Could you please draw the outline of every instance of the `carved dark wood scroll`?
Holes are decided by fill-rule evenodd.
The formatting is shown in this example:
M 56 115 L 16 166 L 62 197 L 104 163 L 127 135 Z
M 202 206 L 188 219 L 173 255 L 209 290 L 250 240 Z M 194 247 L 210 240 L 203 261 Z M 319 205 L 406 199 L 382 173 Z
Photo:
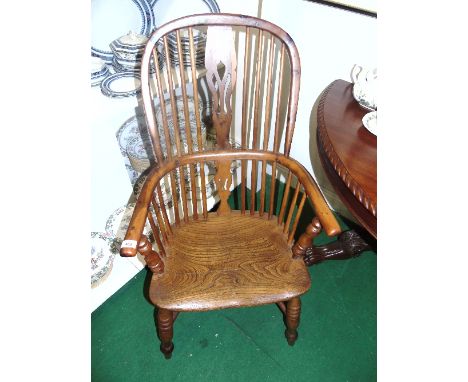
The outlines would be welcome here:
M 229 148 L 229 134 L 232 118 L 231 98 L 233 89 L 236 82 L 236 75 L 237 63 L 232 28 L 225 26 L 210 26 L 207 30 L 207 39 L 205 53 L 205 64 L 207 71 L 206 75 L 208 86 L 212 96 L 213 110 L 212 117 L 214 126 L 216 130 L 217 144 L 219 148 Z M 218 69 L 218 64 L 224 64 L 224 69 L 223 78 L 221 79 Z
M 326 260 L 343 260 L 359 256 L 363 251 L 371 249 L 371 246 L 364 241 L 355 231 L 350 230 L 342 233 L 336 241 L 326 245 L 320 246 L 310 246 L 305 250 L 304 261 L 308 267 Z

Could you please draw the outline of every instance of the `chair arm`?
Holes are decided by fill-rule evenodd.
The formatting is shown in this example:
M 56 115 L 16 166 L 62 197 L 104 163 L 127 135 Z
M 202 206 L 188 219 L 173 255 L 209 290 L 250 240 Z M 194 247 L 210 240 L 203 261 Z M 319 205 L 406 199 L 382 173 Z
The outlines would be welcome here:
M 125 238 L 120 250 L 121 257 L 131 257 L 136 255 L 138 246 L 142 235 L 154 190 L 159 181 L 168 173 L 178 167 L 196 162 L 224 160 L 238 160 L 242 159 L 251 160 L 261 160 L 276 161 L 293 172 L 303 186 L 306 193 L 312 203 L 318 218 L 327 235 L 330 236 L 335 236 L 341 233 L 341 229 L 336 219 L 327 204 L 320 190 L 315 181 L 307 170 L 297 161 L 282 154 L 272 152 L 255 150 L 212 150 L 173 158 L 164 162 L 161 167 L 154 167 L 149 173 L 142 189 L 136 203 Z
M 150 171 L 137 199 L 129 225 L 123 242 L 120 249 L 120 255 L 123 257 L 132 257 L 136 255 L 140 241 L 141 241 L 144 228 L 154 190 L 157 184 L 161 179 L 169 170 L 165 170 L 165 167 L 155 167 Z
M 314 179 L 304 166 L 294 159 L 279 155 L 278 158 L 278 162 L 288 168 L 295 174 L 302 185 L 308 197 L 312 203 L 318 218 L 327 235 L 330 236 L 335 236 L 341 234 L 341 227 L 330 209 L 321 191 Z

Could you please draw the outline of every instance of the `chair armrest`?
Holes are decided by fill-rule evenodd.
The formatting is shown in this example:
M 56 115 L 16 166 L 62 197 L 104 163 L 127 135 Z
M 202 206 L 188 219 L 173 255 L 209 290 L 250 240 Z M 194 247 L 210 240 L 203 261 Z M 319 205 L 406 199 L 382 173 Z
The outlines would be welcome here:
M 243 159 L 275 161 L 292 171 L 296 176 L 302 185 L 314 208 L 318 218 L 323 228 L 328 236 L 335 236 L 341 233 L 341 229 L 336 219 L 330 209 L 315 181 L 307 170 L 297 161 L 291 158 L 278 153 L 255 150 L 212 150 L 173 158 L 164 162 L 161 167 L 154 167 L 148 175 L 144 185 L 137 200 L 124 241 L 120 250 L 120 255 L 124 257 L 131 257 L 136 255 L 148 214 L 154 190 L 159 181 L 169 172 L 178 167 L 196 162 L 224 160 L 236 160 Z
M 278 157 L 278 162 L 294 172 L 305 191 L 308 197 L 312 203 L 318 218 L 323 228 L 328 236 L 335 236 L 341 234 L 341 228 L 339 224 L 327 203 L 319 187 L 311 175 L 304 166 L 294 159 L 282 155 Z
M 165 174 L 164 168 L 159 168 L 155 168 L 149 173 L 137 199 L 129 225 L 123 242 L 120 249 L 120 255 L 123 257 L 131 257 L 136 256 L 137 250 L 141 239 L 145 224 L 147 218 L 154 189 L 159 181 Z

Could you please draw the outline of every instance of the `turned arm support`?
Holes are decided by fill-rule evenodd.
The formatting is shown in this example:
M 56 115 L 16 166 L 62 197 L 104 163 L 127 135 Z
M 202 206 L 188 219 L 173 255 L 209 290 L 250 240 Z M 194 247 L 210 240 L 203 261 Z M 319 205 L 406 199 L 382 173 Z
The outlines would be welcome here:
M 156 251 L 153 250 L 151 243 L 146 236 L 147 235 L 142 235 L 140 241 L 138 245 L 138 250 L 144 257 L 146 263 L 149 269 L 154 273 L 159 274 L 164 271 L 164 264 L 161 258 Z
M 306 231 L 302 234 L 294 245 L 292 249 L 293 254 L 293 258 L 298 258 L 302 257 L 303 258 L 306 254 L 307 249 L 311 247 L 313 240 L 321 231 L 322 227 L 318 218 L 314 217 L 311 223 L 307 226 Z

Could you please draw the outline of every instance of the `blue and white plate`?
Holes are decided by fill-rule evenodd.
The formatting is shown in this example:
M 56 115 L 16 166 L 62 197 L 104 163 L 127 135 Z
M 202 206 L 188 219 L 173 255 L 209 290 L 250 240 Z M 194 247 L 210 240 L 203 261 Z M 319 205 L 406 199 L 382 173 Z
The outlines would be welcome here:
M 91 25 L 92 29 L 91 38 L 91 51 L 93 56 L 99 57 L 108 63 L 111 63 L 113 54 L 108 45 L 117 38 L 125 34 L 130 30 L 141 35 L 148 36 L 154 28 L 154 15 L 152 6 L 148 0 L 91 0 Z
M 363 125 L 368 131 L 377 136 L 377 111 L 373 111 L 371 112 L 366 114 L 362 119 Z
M 106 234 L 101 232 L 91 232 L 91 286 L 95 287 L 106 278 L 109 273 L 110 273 L 115 255 L 110 249 L 110 244 L 108 238 Z
M 190 1 L 182 0 L 153 0 L 152 4 L 155 20 L 155 24 L 156 28 L 172 20 L 185 16 L 204 13 L 220 13 L 219 7 L 215 0 L 194 0 Z M 181 36 L 181 48 L 183 57 L 178 57 L 177 41 L 174 33 L 168 34 L 168 42 L 169 58 L 172 65 L 179 65 L 182 61 L 184 66 L 191 66 L 189 52 L 189 40 L 188 36 Z M 196 66 L 204 66 L 204 50 L 206 42 L 206 35 L 194 29 L 194 38 Z M 158 42 L 160 52 L 164 50 L 161 42 Z
M 101 92 L 105 95 L 112 98 L 121 98 L 134 96 L 141 92 L 141 85 L 140 76 L 137 72 L 129 71 L 124 72 L 120 72 L 110 75 L 104 79 L 101 83 Z
M 120 249 L 121 244 L 125 237 L 133 212 L 136 203 L 129 203 L 129 204 L 118 208 L 110 215 L 106 222 L 105 229 L 105 236 L 110 244 L 110 252 L 114 254 L 118 253 Z M 148 222 L 146 222 L 143 232 L 145 235 L 149 235 L 151 231 L 151 228 Z
M 101 58 L 91 56 L 91 86 L 96 86 L 98 85 L 110 74 L 109 69 Z
M 193 14 L 208 13 L 220 13 L 220 9 L 215 0 L 200 0 L 196 1 L 178 0 L 151 0 L 151 6 L 154 14 L 155 26 L 156 28 L 168 22 L 177 18 Z
M 132 71 L 140 73 L 141 69 L 141 61 L 139 60 L 126 60 L 115 56 L 112 60 L 112 66 L 116 72 L 119 72 Z M 155 69 L 153 64 L 153 60 L 151 60 L 151 69 L 150 73 L 155 73 Z M 159 68 L 162 69 L 163 65 L 162 61 L 160 60 Z

